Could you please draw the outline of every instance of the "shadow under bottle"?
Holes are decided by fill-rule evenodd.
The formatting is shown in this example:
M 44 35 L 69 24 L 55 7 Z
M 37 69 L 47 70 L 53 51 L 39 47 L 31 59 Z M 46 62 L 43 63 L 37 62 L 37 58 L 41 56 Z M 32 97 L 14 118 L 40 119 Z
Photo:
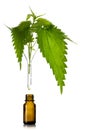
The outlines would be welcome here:
M 36 121 L 36 104 L 34 102 L 34 95 L 32 94 L 26 94 L 25 100 L 26 99 L 24 104 L 23 107 L 23 121 L 24 125 L 35 125 Z

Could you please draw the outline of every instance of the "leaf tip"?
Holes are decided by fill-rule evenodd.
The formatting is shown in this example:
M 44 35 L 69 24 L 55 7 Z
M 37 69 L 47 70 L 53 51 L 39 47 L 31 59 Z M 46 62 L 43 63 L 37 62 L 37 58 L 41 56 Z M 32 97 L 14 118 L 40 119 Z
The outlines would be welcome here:
M 63 86 L 60 86 L 60 92 L 62 96 L 63 93 Z
M 22 66 L 21 62 L 19 63 L 20 67 L 20 71 L 22 67 Z
M 8 26 L 6 24 L 5 27 L 6 27 L 10 30 L 12 29 Z

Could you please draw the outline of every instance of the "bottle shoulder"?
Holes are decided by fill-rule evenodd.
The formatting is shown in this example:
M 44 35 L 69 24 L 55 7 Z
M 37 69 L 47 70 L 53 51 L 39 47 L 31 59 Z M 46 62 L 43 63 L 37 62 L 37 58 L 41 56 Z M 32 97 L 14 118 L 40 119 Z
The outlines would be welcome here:
M 37 105 L 33 102 L 31 101 L 27 101 L 23 104 L 26 105 Z

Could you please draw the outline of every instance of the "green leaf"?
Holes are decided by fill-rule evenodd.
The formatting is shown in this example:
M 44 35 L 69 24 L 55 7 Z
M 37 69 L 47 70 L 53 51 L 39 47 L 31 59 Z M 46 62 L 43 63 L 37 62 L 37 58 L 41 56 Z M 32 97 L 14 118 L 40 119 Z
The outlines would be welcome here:
M 46 19 L 42 18 L 38 18 L 34 24 L 33 23 L 32 28 L 34 28 L 36 32 L 41 28 L 49 28 L 50 25 L 51 27 L 52 23 Z
M 22 55 L 23 55 L 24 45 L 25 45 L 29 42 L 32 42 L 33 41 L 33 37 L 31 32 L 30 29 L 31 22 L 29 21 L 24 21 L 20 23 L 19 26 L 12 28 L 11 27 L 11 32 L 13 44 L 17 58 L 18 58 L 18 62 L 20 63 L 20 69 L 21 69 Z
M 40 27 L 37 31 L 37 41 L 41 52 L 43 56 L 49 64 L 51 69 L 52 69 L 53 73 L 55 76 L 57 83 L 60 87 L 60 91 L 62 94 L 63 90 L 63 86 L 65 85 L 64 81 L 65 79 L 66 69 L 67 67 L 65 63 L 67 60 L 66 56 L 67 52 L 67 42 L 66 44 L 65 39 L 69 39 L 62 31 L 53 25 L 49 22 L 50 23 L 48 27 L 46 27 L 46 22 L 43 22 L 42 25 L 43 26 L 45 27 Z M 39 25 L 38 21 L 37 24 L 38 25 Z

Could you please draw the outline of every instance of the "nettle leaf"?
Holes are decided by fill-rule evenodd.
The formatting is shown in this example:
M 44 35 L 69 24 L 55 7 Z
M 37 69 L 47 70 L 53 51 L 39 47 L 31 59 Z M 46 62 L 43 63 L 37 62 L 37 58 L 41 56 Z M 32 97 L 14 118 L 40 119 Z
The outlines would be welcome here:
M 42 18 L 39 18 L 35 20 L 37 21 L 32 25 L 32 28 L 34 28 L 34 30 L 37 34 L 37 30 L 38 32 L 40 28 L 45 28 L 43 27 L 48 28 L 49 28 L 50 25 L 52 25 L 52 23 L 46 19 Z
M 60 87 L 60 91 L 62 94 L 63 90 L 63 86 L 65 85 L 64 81 L 65 79 L 66 69 L 67 67 L 65 63 L 67 60 L 66 56 L 67 52 L 67 42 L 66 44 L 65 39 L 69 39 L 68 40 L 70 39 L 59 29 L 53 25 L 49 22 L 49 26 L 46 26 L 46 24 L 44 21 L 42 25 L 37 31 L 37 42 L 39 46 L 39 48 L 43 56 L 49 64 L 51 69 L 52 69 L 53 73 L 55 76 L 57 83 Z M 37 22 L 36 24 L 38 25 L 39 23 Z
M 24 21 L 20 23 L 19 26 L 12 28 L 11 29 L 12 40 L 16 55 L 18 59 L 18 61 L 20 64 L 20 69 L 21 67 L 22 57 L 24 48 L 24 44 L 25 46 L 28 42 L 32 42 L 33 41 L 33 37 L 31 32 L 30 29 L 31 22 L 29 21 Z
M 49 21 L 47 19 L 41 18 L 39 17 L 42 15 L 37 16 L 34 14 L 32 10 L 31 9 L 31 14 L 28 14 L 26 19 L 27 20 L 22 22 L 16 27 L 10 28 L 12 37 L 13 44 L 18 61 L 20 64 L 20 69 L 21 67 L 22 58 L 24 51 L 24 46 L 27 45 L 28 49 L 28 62 L 30 62 L 31 57 L 31 53 L 35 44 L 31 44 L 34 42 L 36 43 L 36 39 L 37 41 L 38 46 L 40 50 L 40 51 L 47 62 L 50 66 L 57 82 L 57 83 L 60 87 L 60 91 L 62 94 L 63 90 L 63 86 L 65 85 L 65 76 L 67 72 L 66 73 L 67 64 L 66 66 L 67 56 L 66 58 L 67 52 L 67 44 L 66 40 L 70 40 L 71 41 L 64 33 Z M 27 64 L 29 64 L 28 67 L 30 67 L 30 63 Z M 33 34 L 36 33 L 36 35 Z M 30 70 L 30 68 L 27 69 Z M 36 36 L 37 34 L 37 38 Z

